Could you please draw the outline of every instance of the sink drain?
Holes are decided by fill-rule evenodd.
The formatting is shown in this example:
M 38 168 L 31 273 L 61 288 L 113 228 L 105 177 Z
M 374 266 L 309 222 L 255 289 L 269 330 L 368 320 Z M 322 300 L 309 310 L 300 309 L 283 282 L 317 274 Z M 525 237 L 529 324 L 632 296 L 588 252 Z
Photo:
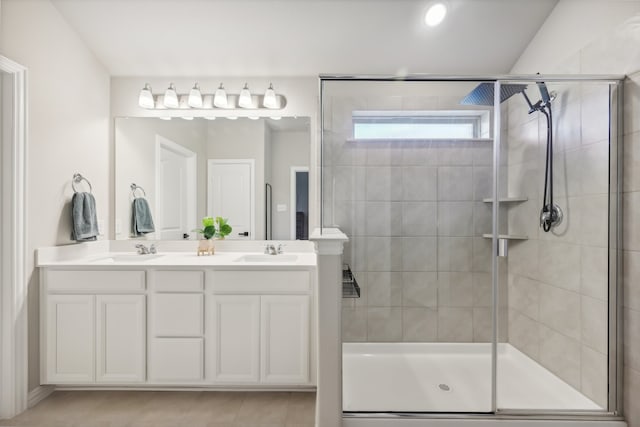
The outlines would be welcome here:
M 449 386 L 447 384 L 441 383 L 443 384 L 439 384 L 438 387 L 440 390 L 448 392 L 451 390 Z

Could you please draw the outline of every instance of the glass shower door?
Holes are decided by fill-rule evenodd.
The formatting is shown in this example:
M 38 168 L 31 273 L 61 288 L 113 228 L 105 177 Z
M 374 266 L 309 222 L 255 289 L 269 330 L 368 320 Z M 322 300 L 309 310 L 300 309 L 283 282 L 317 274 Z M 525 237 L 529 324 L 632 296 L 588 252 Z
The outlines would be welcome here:
M 385 81 L 329 79 L 322 81 L 322 222 L 325 227 L 339 227 L 350 239 L 344 250 L 345 277 L 358 283 L 361 292 L 348 293 L 342 303 L 343 373 L 343 408 L 345 412 L 488 413 L 492 411 L 492 258 L 491 235 L 493 140 L 493 104 L 461 104 L 462 99 L 481 81 Z
M 610 264 L 610 230 L 610 185 L 617 186 L 616 174 L 610 167 L 610 160 L 617 158 L 615 144 L 611 144 L 610 129 L 615 129 L 616 121 L 611 119 L 610 108 L 615 86 L 603 81 L 533 80 L 500 83 L 525 85 L 523 91 L 502 104 L 501 154 L 504 158 L 497 170 L 504 191 L 500 193 L 498 221 L 504 235 L 502 248 L 508 248 L 508 256 L 498 258 L 497 290 L 508 298 L 500 298 L 497 349 L 496 412 L 606 412 L 608 407 L 609 373 L 609 272 L 616 267 Z

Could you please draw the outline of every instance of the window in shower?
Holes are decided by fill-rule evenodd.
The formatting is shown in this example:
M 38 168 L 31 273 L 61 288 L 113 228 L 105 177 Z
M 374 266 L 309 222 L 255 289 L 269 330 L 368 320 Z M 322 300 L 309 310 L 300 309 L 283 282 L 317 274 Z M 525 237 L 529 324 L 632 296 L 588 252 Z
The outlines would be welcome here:
M 474 139 L 480 137 L 483 124 L 487 122 L 489 115 L 487 111 L 443 111 L 353 111 L 353 140 L 379 140 L 444 139 Z

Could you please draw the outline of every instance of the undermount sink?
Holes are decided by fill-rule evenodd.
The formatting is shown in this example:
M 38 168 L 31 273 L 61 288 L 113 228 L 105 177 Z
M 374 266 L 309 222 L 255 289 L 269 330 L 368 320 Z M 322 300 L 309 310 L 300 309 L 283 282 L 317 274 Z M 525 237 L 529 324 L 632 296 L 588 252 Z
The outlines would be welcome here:
M 286 254 L 271 255 L 265 254 L 249 254 L 241 257 L 235 260 L 234 262 L 262 263 L 286 263 L 293 262 L 297 261 L 298 255 Z
M 133 263 L 140 262 L 144 262 L 159 258 L 165 256 L 161 254 L 119 254 L 100 258 L 94 260 L 91 262 L 98 263 L 126 263 L 128 262 Z

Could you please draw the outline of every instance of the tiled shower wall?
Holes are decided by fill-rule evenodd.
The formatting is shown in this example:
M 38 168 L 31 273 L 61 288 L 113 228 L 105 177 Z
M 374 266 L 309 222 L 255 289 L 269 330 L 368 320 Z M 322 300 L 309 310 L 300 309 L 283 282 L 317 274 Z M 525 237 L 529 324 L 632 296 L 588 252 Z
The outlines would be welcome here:
M 512 242 L 508 259 L 508 334 L 509 342 L 603 407 L 607 404 L 608 246 L 609 85 L 588 83 L 560 85 L 549 83 L 549 89 L 558 92 L 552 104 L 554 121 L 554 200 L 563 210 L 564 218 L 560 226 L 545 234 L 539 226 L 539 213 L 542 205 L 545 165 L 546 121 L 540 113 L 529 114 L 524 98 L 517 96 L 508 101 L 507 138 L 509 196 L 525 196 L 529 201 L 508 205 L 508 233 L 528 236 L 529 240 Z M 539 95 L 534 85 L 529 85 L 529 95 L 536 99 Z
M 350 238 L 343 257 L 354 272 L 362 290 L 361 299 L 343 299 L 343 340 L 377 342 L 486 342 L 491 340 L 491 240 L 483 238 L 482 234 L 491 232 L 491 205 L 481 200 L 491 195 L 492 142 L 462 141 L 393 141 L 351 142 L 351 112 L 355 110 L 460 108 L 459 101 L 466 92 L 466 87 L 460 95 L 444 99 L 439 97 L 379 99 L 332 97 L 332 129 L 325 129 L 324 174 L 325 225 L 338 225 Z

